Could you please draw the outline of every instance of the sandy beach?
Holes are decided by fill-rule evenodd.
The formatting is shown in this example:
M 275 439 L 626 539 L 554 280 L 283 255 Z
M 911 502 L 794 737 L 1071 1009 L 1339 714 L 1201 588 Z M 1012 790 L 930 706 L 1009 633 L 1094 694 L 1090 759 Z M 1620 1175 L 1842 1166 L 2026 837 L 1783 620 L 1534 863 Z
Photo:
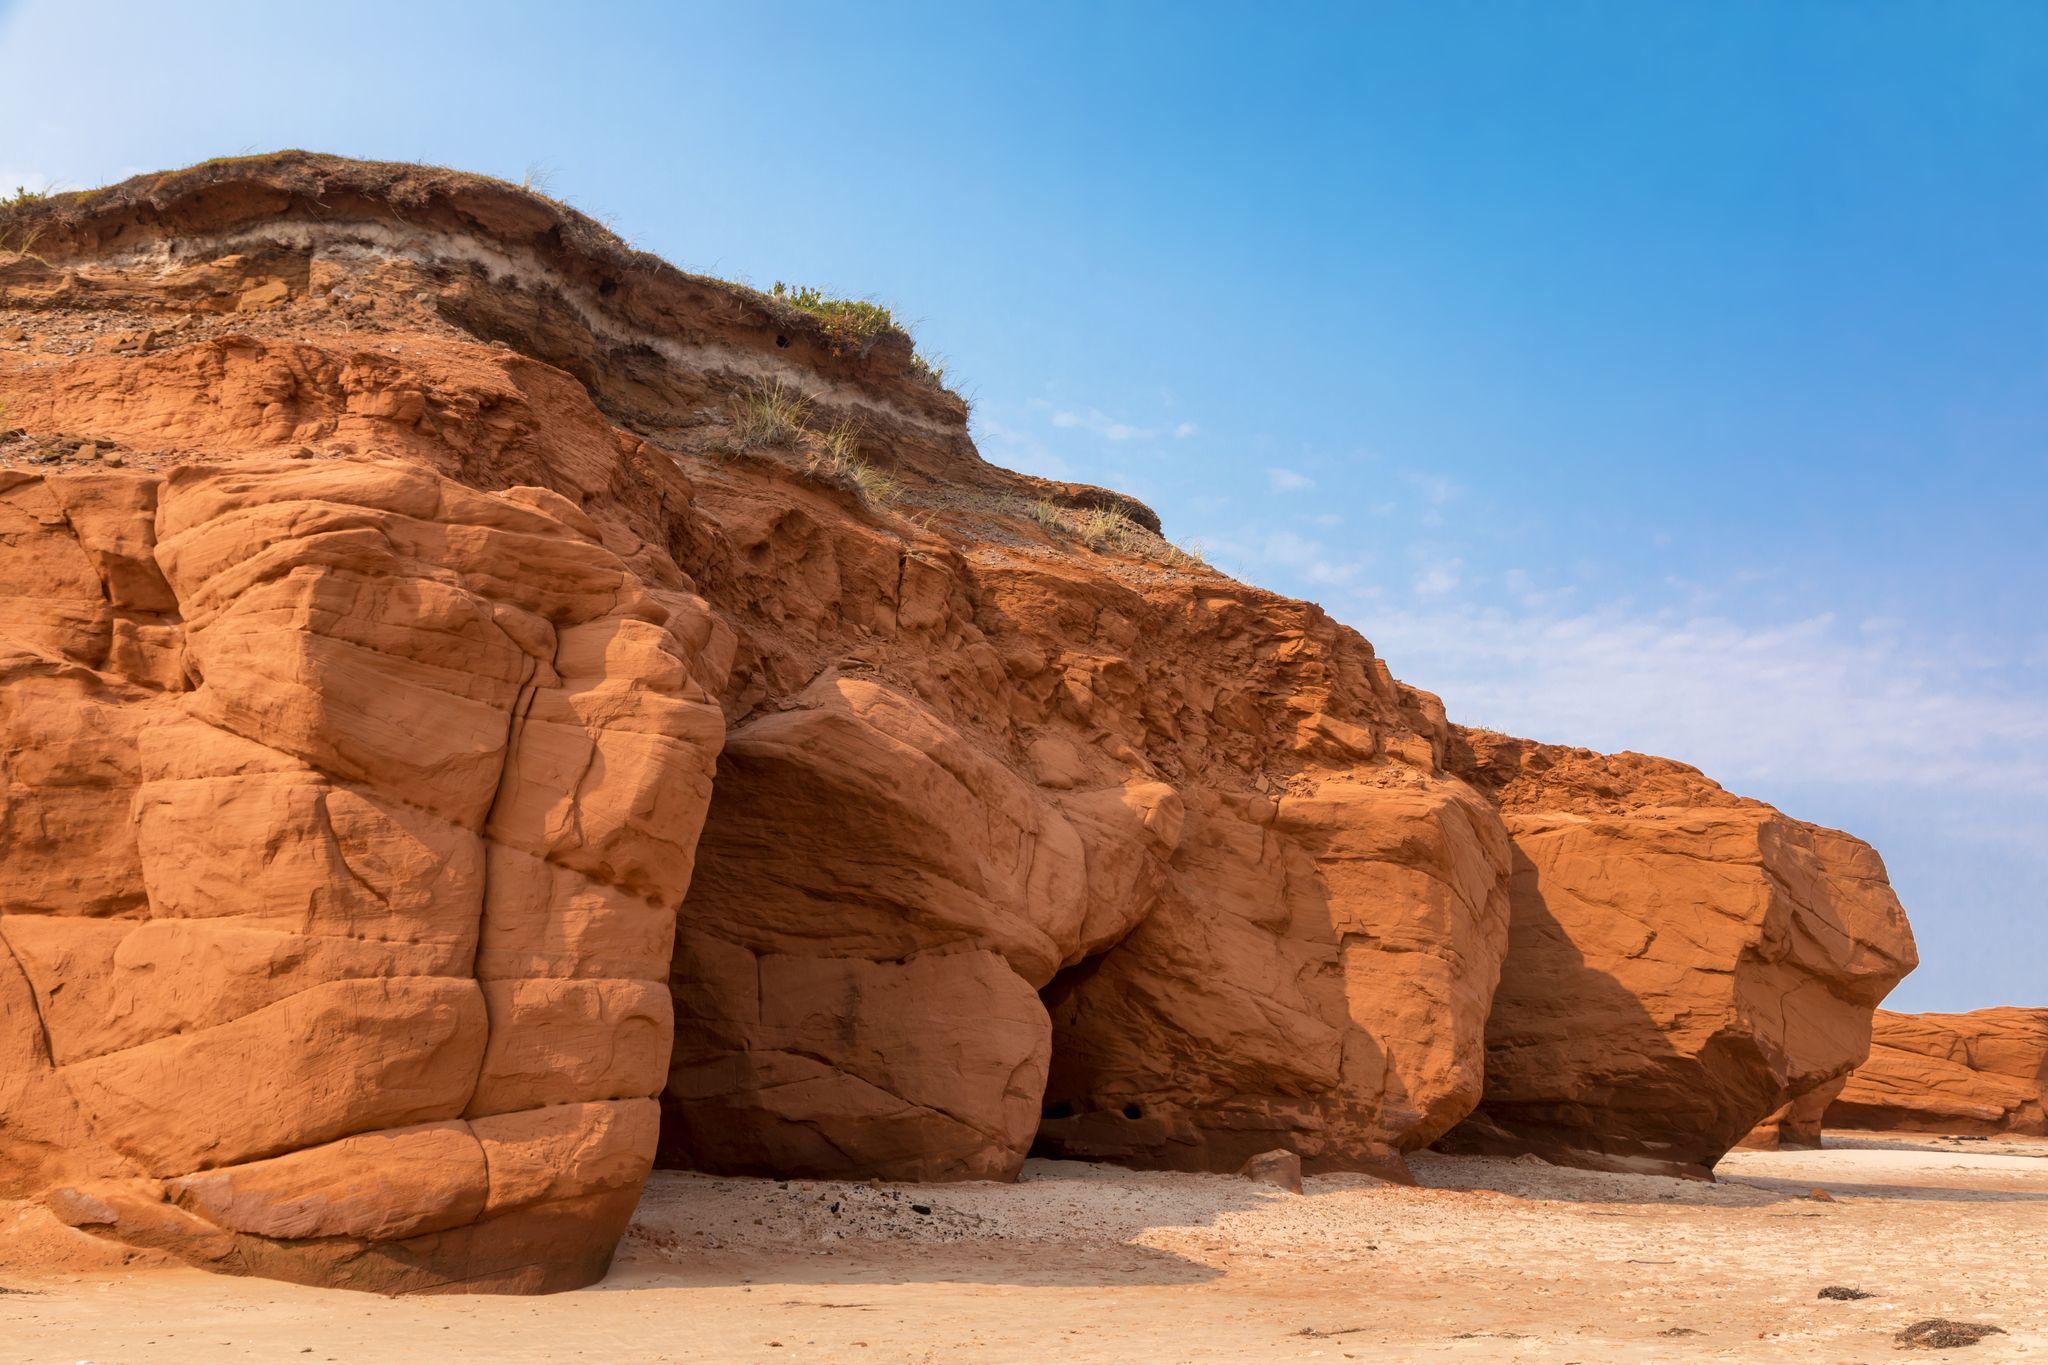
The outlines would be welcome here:
M 1347 1176 L 1311 1177 L 1304 1197 L 1230 1178 L 1033 1161 L 1018 1184 L 911 1185 L 722 1179 L 658 1172 L 609 1279 L 595 1289 L 543 1298 L 374 1298 L 139 1264 L 38 1273 L 21 1262 L 75 1237 L 23 1208 L 0 1220 L 0 1358 L 13 1362 L 335 1361 L 1243 1360 L 1784 1360 L 1850 1362 L 1893 1358 L 1898 1331 L 1929 1316 L 2002 1326 L 1962 1358 L 2000 1361 L 2048 1355 L 2048 1141 L 1831 1136 L 1824 1152 L 1734 1152 L 1713 1184 L 1567 1170 L 1532 1161 L 1418 1156 L 1412 1190 Z M 1870 1295 L 1846 1302 L 1818 1297 L 1830 1285 Z

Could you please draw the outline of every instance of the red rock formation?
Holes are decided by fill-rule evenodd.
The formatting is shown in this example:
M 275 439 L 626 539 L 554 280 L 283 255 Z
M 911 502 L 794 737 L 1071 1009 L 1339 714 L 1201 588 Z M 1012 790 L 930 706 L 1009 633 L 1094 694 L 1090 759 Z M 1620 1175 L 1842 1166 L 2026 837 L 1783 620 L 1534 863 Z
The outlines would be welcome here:
M 465 1142 L 505 1141 L 497 1115 L 643 1096 L 668 1034 L 654 975 L 667 928 L 633 907 L 669 908 L 687 880 L 710 734 L 700 705 L 643 717 L 640 698 L 719 688 L 734 732 L 673 976 L 683 1018 L 669 1105 L 674 1158 L 716 1168 L 960 1176 L 1012 1171 L 1035 1136 L 1053 1029 L 1037 991 L 1118 941 L 1162 899 L 1194 791 L 1211 825 L 1243 811 L 1246 878 L 1307 855 L 1335 867 L 1320 945 L 1303 952 L 1270 916 L 1230 932 L 1295 970 L 1350 969 L 1350 985 L 1313 991 L 1320 1067 L 1280 1086 L 1305 1116 L 1332 1107 L 1376 1154 L 1427 1136 L 1475 1090 L 1477 1031 L 1499 953 L 1498 823 L 1435 763 L 1440 716 L 1413 710 L 1360 638 L 1306 609 L 1176 560 L 1133 503 L 994 471 L 973 457 L 957 399 L 915 377 L 894 333 L 848 352 L 789 309 L 625 254 L 575 217 L 498 185 L 438 173 L 289 157 L 210 167 L 23 211 L 39 250 L 4 263 L 6 300 L 28 333 L 0 370 L 15 458 L 62 487 L 90 476 L 135 488 L 136 526 L 77 552 L 157 596 L 110 623 L 92 615 L 100 578 L 75 571 L 60 625 L 94 633 L 74 647 L 37 618 L 9 633 L 65 690 L 9 689 L 10 751 L 84 767 L 10 791 L 9 814 L 51 838 L 24 842 L 9 874 L 45 889 L 10 901 L 6 937 L 59 1001 L 133 1027 L 72 1052 L 68 1020 L 9 1010 L 23 1055 L 51 1051 L 8 1101 L 10 1187 L 41 1191 L 78 1224 L 225 1266 L 382 1287 L 563 1284 L 595 1273 L 633 1180 L 604 1143 L 522 1141 L 540 1165 L 514 1192 L 526 1204 L 619 1194 L 568 1231 L 494 1240 L 513 1267 L 489 1269 L 460 1240 L 510 1206 L 477 1193 Z M 906 486 L 900 512 L 870 505 L 803 467 L 820 438 L 736 449 L 725 405 L 766 377 L 800 383 Z M 125 953 L 199 918 L 295 936 L 284 959 L 261 937 L 197 988 L 110 1012 L 83 1003 L 128 992 Z M 1385 840 L 1442 829 L 1461 895 L 1441 896 L 1404 850 L 1357 846 L 1330 814 L 1385 804 Z M 1418 1001 L 1368 979 L 1366 930 L 1433 949 L 1396 964 L 1459 1017 L 1418 1029 Z M 139 1065 L 168 1044 L 220 1131 L 175 1116 Z M 416 1178 L 294 1222 L 402 1151 Z M 1122 511 L 1115 547 L 1083 542 L 1062 509 Z M 644 593 L 583 591 L 573 541 Z M 1425 920 L 1351 902 L 1403 882 Z M 665 727 L 689 778 L 642 774 Z M 248 1047 L 283 1026 L 284 1066 L 249 1069 Z M 1130 1083 L 1111 1074 L 1094 1087 L 1121 1111 Z M 38 503 L 26 519 L 61 536 L 64 516 Z M 1245 1046 L 1282 1053 L 1297 1024 Z M 576 749 L 560 716 L 604 741 Z M 644 1159 L 645 1121 L 618 1142 Z M 1177 913 L 1211 914 L 1182 886 Z
M 830 677 L 734 730 L 719 772 L 715 814 L 701 847 L 703 874 L 688 904 L 673 977 L 685 1022 L 675 1061 L 667 1145 L 679 1160 L 744 1173 L 874 1173 L 902 1179 L 1011 1178 L 1036 1132 L 1050 1038 L 1037 992 L 1063 963 L 1123 934 L 1148 907 L 1161 865 L 1180 835 L 1180 803 L 1172 788 L 1157 782 L 1068 794 L 1039 789 L 902 691 L 869 678 Z
M 1445 1142 L 1449 1150 L 1535 1152 L 1552 1160 L 1607 1168 L 1701 1175 L 1780 1104 L 1849 1070 L 1868 1049 L 1871 1011 L 1916 960 L 1910 931 L 1875 851 L 1846 835 L 1792 820 L 1762 803 L 1734 797 L 1686 766 L 1632 754 L 1606 756 L 1468 731 L 1460 765 L 1503 808 L 1514 847 L 1509 952 L 1487 1027 L 1486 1095 L 1478 1108 Z
M 41 1190 L 72 1224 L 231 1268 L 360 1287 L 537 1289 L 584 1282 L 601 1274 L 650 1162 L 673 1015 L 664 986 L 671 910 L 686 880 L 721 724 L 659 606 L 560 495 L 533 488 L 484 495 L 402 462 L 254 458 L 153 472 L 0 473 L 0 731 L 11 759 L 0 779 L 0 932 L 7 1085 L 0 1177 L 10 1191 Z
M 2010 1133 L 2048 1137 L 2048 1010 L 2005 1007 L 1950 1014 L 1876 1012 L 1870 1056 L 1851 1075 L 1825 1113 L 1828 1127 L 1982 1135 Z
M 1002 1178 L 1032 1150 L 1219 1171 L 1280 1148 L 1316 1166 L 1385 1170 L 1459 1121 L 1498 1072 L 1487 1132 L 1528 1124 L 1543 1146 L 1706 1161 L 1784 1093 L 1853 1062 L 1869 1007 L 1911 955 L 1872 855 L 1666 766 L 1636 763 L 1614 813 L 1461 750 L 1435 699 L 1397 684 L 1363 639 L 1313 607 L 1233 582 L 1166 545 L 1149 511 L 1110 492 L 1011 475 L 978 459 L 960 400 L 919 370 L 900 331 L 860 334 L 751 291 L 677 272 L 558 205 L 477 177 L 292 154 L 218 163 L 0 213 L 0 304 L 0 824 L 1 1192 L 42 1196 L 76 1225 L 224 1268 L 384 1289 L 561 1287 L 600 1274 L 656 1143 L 674 1164 L 784 1175 Z M 807 406 L 778 432 L 752 419 L 775 384 Z M 1490 1052 L 1481 1047 L 1511 934 L 1515 953 Z M 1521 1051 L 1559 1069 L 1561 1094 L 1533 1085 Z
M 1355 773 L 1303 787 L 1301 795 L 1199 801 L 1159 908 L 1111 951 L 1061 977 L 1048 994 L 1056 1029 L 1042 1145 L 1050 1153 L 1187 1169 L 1224 1170 L 1282 1142 L 1314 1168 L 1402 1173 L 1398 1153 L 1428 1144 L 1468 1112 L 1480 1093 L 1482 1022 L 1498 968 L 1506 908 L 1500 887 L 1507 850 L 1494 813 L 1457 782 L 1390 768 L 1376 780 Z

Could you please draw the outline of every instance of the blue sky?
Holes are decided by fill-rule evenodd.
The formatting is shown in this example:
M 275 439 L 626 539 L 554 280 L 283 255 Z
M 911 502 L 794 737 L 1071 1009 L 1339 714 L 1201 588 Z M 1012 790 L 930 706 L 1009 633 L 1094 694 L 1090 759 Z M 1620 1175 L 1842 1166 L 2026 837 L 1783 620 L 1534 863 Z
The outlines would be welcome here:
M 892 303 L 975 402 L 977 438 L 991 460 L 1134 491 L 1160 509 L 1170 533 L 1244 578 L 1317 600 L 1373 639 L 1399 676 L 1442 693 L 1455 717 L 1541 738 L 1682 756 L 1732 787 L 1873 840 L 1913 916 L 1925 964 L 1892 999 L 1902 1009 L 2048 1002 L 2048 135 L 2048 7 L 2035 3 L 1421 4 L 1257 13 L 1258 7 L 1039 5 L 1014 18 L 963 5 L 272 5 L 35 3 L 0 6 L 0 182 L 84 186 L 215 155 L 288 146 L 450 164 L 516 179 L 539 168 L 554 191 L 679 264 L 760 284 L 793 279 Z

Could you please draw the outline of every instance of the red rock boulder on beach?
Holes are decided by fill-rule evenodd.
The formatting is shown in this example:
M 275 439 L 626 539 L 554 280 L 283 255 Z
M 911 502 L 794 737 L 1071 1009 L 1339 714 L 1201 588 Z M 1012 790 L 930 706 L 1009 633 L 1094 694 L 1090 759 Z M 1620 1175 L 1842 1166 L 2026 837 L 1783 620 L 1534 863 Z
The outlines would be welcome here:
M 1464 771 L 1501 804 L 1513 846 L 1510 947 L 1487 1027 L 1487 1088 L 1478 1109 L 1445 1140 L 1448 1150 L 1537 1153 L 1553 1161 L 1609 1168 L 1700 1176 L 1782 1103 L 1845 1073 L 1865 1057 L 1873 1008 L 1917 961 L 1909 928 L 1875 851 L 1849 836 L 1791 819 L 1762 803 L 1733 796 L 1683 764 L 1631 754 L 1601 755 L 1474 731 L 1461 744 Z
M 664 980 L 670 935 L 723 730 L 716 707 L 691 677 L 669 619 L 571 504 L 543 489 L 480 493 L 403 462 L 251 459 L 139 473 L 0 474 L 0 731 L 13 758 L 0 773 L 0 976 L 8 1055 L 0 1175 L 10 1193 L 40 1193 L 74 1226 L 201 1260 L 296 1279 L 380 1289 L 555 1288 L 601 1275 L 651 1160 L 673 1020 Z
M 900 1179 L 1009 1179 L 1017 1173 L 1037 1129 L 1051 1035 L 1037 992 L 1061 965 L 1122 934 L 1147 911 L 1181 831 L 1180 799 L 1161 782 L 1059 794 L 1036 787 L 901 691 L 867 678 L 831 677 L 734 730 L 719 769 L 716 800 L 700 850 L 702 873 L 681 929 L 673 978 L 684 1022 L 670 1082 L 667 1149 L 692 1164 L 735 1173 L 869 1175 Z
M 1039 1147 L 1046 1154 L 1191 1170 L 1235 1170 L 1253 1155 L 1284 1145 L 1314 1170 L 1341 1169 L 1404 1176 L 1400 1155 L 1438 1138 L 1477 1102 L 1483 1073 L 1482 1026 L 1500 960 L 1508 907 L 1501 887 L 1508 849 L 1495 813 L 1464 784 L 1392 767 L 1371 780 L 1348 774 L 1279 797 L 1230 800 L 1200 793 L 1161 905 L 1120 944 L 1057 978 L 1046 995 L 1054 1023 L 1052 1068 Z

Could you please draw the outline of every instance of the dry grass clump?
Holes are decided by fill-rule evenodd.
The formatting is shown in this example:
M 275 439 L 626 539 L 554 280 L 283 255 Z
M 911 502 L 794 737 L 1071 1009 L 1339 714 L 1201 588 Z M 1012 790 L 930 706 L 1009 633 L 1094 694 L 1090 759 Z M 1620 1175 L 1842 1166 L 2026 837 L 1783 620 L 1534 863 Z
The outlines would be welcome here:
M 757 385 L 737 395 L 730 405 L 734 438 L 742 452 L 758 446 L 781 446 L 793 448 L 807 431 L 811 400 L 794 386 L 777 380 Z
M 1054 535 L 1078 540 L 1089 549 L 1098 552 L 1114 552 L 1175 568 L 1190 569 L 1209 567 L 1199 553 L 1176 546 L 1132 520 L 1128 515 L 1112 507 L 1073 508 L 1040 499 L 1032 502 L 1024 510 L 1028 517 Z
M 1199 541 L 1192 541 L 1186 546 L 1177 545 L 1160 537 L 1154 537 L 1157 542 L 1153 556 L 1156 561 L 1168 567 L 1189 571 L 1211 568 L 1204 554 L 1205 544 Z
M 842 421 L 817 437 L 815 448 L 807 453 L 805 467 L 807 474 L 848 487 L 869 505 L 886 506 L 896 501 L 902 491 L 899 483 L 890 475 L 872 465 L 858 454 L 858 429 L 849 422 Z
M 1126 515 L 1109 507 L 1071 510 L 1067 519 L 1069 530 L 1092 549 L 1111 549 L 1132 553 L 1142 546 L 1144 531 Z
M 0 255 L 27 257 L 35 258 L 33 249 L 41 232 L 41 227 L 15 224 L 0 224 Z M 40 201 L 47 196 L 23 190 L 12 199 L 0 198 L 0 211 Z
M 897 500 L 901 490 L 897 480 L 859 455 L 859 428 L 846 419 L 823 431 L 812 429 L 813 399 L 795 387 L 778 380 L 758 384 L 734 396 L 729 405 L 732 427 L 732 447 L 742 454 L 759 447 L 786 449 L 800 456 L 804 475 L 846 488 L 870 505 L 885 506 Z
M 1043 528 L 1054 534 L 1078 539 L 1092 551 L 1110 550 L 1137 554 L 1147 533 L 1124 513 L 1111 507 L 1074 508 L 1039 499 L 1030 504 L 1027 514 Z

